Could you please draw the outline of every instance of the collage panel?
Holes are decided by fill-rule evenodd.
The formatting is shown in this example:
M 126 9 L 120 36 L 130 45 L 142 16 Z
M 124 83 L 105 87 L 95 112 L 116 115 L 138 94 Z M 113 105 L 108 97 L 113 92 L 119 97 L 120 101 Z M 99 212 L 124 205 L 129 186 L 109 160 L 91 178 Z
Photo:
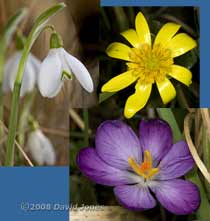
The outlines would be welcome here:
M 92 1 L 92 5 L 82 1 L 76 1 L 72 2 L 66 1 L 61 2 L 56 0 L 36 1 L 28 1 L 22 0 L 14 1 L 10 0 L 8 1 L 2 0 L 0 6 L 1 11 L 0 24 L 1 30 L 0 49 L 1 53 L 0 58 L 1 67 L 0 74 L 0 120 L 1 124 L 0 143 L 0 166 L 68 166 L 69 162 L 69 118 L 70 108 L 86 108 L 94 106 L 98 103 L 97 87 L 99 79 L 99 64 L 96 51 L 98 46 L 99 30 L 99 5 L 98 1 Z
M 0 0 L 0 167 L 3 214 L 8 213 L 8 217 L 15 215 L 28 218 L 35 217 L 54 221 L 58 217 L 65 221 L 68 215 L 70 221 L 210 221 L 210 111 L 208 105 L 204 107 L 202 97 L 204 64 L 206 59 L 203 32 L 204 9 L 203 0 L 193 1 L 179 3 L 158 4 L 155 0 L 150 3 L 143 0 L 126 1 L 114 0 L 44 0 Z
M 209 109 L 199 109 L 200 101 L 200 7 L 173 7 L 100 7 L 100 79 L 98 88 L 99 98 L 99 104 L 93 108 L 79 110 L 73 108 L 70 118 L 70 220 L 104 220 L 129 221 L 139 220 L 143 221 L 194 220 L 209 220 L 209 177 L 209 142 L 208 135 Z
M 199 21 L 199 7 L 101 7 L 100 28 L 100 41 L 103 48 L 103 52 L 100 58 L 100 82 L 101 86 L 100 103 L 112 96 L 114 96 L 122 109 L 126 118 L 131 118 L 140 110 L 148 107 L 152 108 L 161 107 L 182 108 L 199 107 L 200 66 L 199 57 L 199 38 L 200 34 Z
M 133 220 L 157 221 L 162 220 L 197 220 L 197 217 L 203 217 L 207 221 L 209 216 L 208 212 L 209 182 L 209 137 L 210 113 L 209 109 L 201 109 L 161 108 L 144 110 L 134 118 L 127 120 L 123 117 L 116 105 L 114 108 L 114 103 L 107 103 L 88 110 L 75 110 L 77 114 L 78 118 L 82 119 L 85 114 L 85 129 L 83 130 L 75 119 L 71 119 L 70 134 L 70 206 L 71 204 L 70 216 L 71 220 L 96 220 Z

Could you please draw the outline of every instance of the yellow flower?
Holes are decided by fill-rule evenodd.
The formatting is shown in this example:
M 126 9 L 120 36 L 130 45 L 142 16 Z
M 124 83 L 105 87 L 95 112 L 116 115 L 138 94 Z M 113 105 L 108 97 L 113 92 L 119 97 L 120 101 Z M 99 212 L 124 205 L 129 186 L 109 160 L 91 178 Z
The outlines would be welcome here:
M 161 28 L 152 45 L 151 38 L 151 34 L 146 19 L 140 11 L 136 17 L 135 24 L 137 30 L 131 29 L 127 30 L 121 33 L 124 38 L 128 40 L 133 47 L 130 47 L 124 44 L 117 42 L 111 43 L 105 52 L 111 57 L 127 61 L 127 71 L 113 78 L 103 85 L 102 92 L 115 92 L 125 88 L 136 81 L 135 89 L 135 93 L 128 98 L 125 105 L 124 114 L 126 118 L 131 118 L 134 114 L 145 106 L 150 96 L 153 84 L 155 83 L 157 87 L 164 105 L 165 104 L 171 101 L 176 95 L 176 91 L 170 80 L 171 77 L 179 81 L 188 86 L 191 84 L 192 74 L 187 68 L 174 64 L 174 58 L 184 54 L 197 46 L 196 41 L 186 34 L 182 33 L 176 34 L 181 26 L 174 23 L 167 23 Z

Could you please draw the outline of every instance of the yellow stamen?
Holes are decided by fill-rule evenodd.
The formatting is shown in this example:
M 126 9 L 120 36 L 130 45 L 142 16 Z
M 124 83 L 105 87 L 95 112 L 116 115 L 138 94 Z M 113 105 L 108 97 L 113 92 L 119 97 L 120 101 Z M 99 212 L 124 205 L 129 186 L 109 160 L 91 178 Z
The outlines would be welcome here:
M 159 171 L 159 169 L 157 168 L 153 168 L 152 165 L 152 157 L 150 151 L 146 150 L 144 152 L 144 160 L 141 165 L 138 165 L 132 157 L 129 157 L 128 160 L 128 164 L 130 165 L 134 172 L 140 176 L 141 176 L 146 179 L 149 179 L 156 175 Z
M 151 84 L 155 82 L 155 81 L 160 82 L 164 80 L 167 74 L 171 72 L 173 63 L 173 59 L 171 51 L 168 49 L 166 49 L 159 44 L 154 45 L 152 49 L 149 44 L 144 44 L 140 46 L 138 47 L 140 48 L 133 48 L 131 49 L 130 58 L 131 62 L 127 62 L 128 70 L 132 70 L 134 75 L 138 77 L 140 82 L 143 84 Z

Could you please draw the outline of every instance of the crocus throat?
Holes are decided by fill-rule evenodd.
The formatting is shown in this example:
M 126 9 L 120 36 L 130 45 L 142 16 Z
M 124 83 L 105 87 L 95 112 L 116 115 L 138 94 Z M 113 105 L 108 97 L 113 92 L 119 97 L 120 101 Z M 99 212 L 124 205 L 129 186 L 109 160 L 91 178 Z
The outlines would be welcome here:
M 132 157 L 129 157 L 128 159 L 128 163 L 131 167 L 135 173 L 147 180 L 152 178 L 154 176 L 159 172 L 159 169 L 157 168 L 153 168 L 152 165 L 152 158 L 151 154 L 149 150 L 145 150 L 144 153 L 144 160 L 141 165 L 138 165 Z
M 133 75 L 137 76 L 141 84 L 151 84 L 155 82 L 160 82 L 164 80 L 167 74 L 171 72 L 172 68 L 173 60 L 172 54 L 170 50 L 163 47 L 159 44 L 157 44 L 152 47 L 148 44 L 143 44 L 137 48 L 133 48 L 131 49 L 130 58 L 130 62 L 127 63 L 128 69 L 133 71 Z

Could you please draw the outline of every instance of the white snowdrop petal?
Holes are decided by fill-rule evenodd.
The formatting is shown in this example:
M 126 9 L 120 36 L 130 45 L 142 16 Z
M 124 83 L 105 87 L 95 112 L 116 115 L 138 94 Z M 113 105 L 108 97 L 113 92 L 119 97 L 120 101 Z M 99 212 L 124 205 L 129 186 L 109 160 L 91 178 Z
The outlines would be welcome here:
M 27 93 L 33 91 L 34 87 L 35 87 L 36 79 L 36 74 L 35 69 L 34 69 L 32 64 L 29 62 L 27 62 L 25 66 L 25 70 L 24 71 L 22 83 L 21 87 L 20 94 L 21 97 L 25 95 Z
M 32 156 L 34 160 L 37 164 L 41 165 L 45 164 L 47 165 L 51 165 L 55 164 L 56 159 L 56 155 L 54 149 L 54 148 L 50 140 L 43 134 L 41 130 L 37 129 L 37 130 L 30 133 L 28 139 L 27 145 Z
M 46 143 L 44 149 L 44 160 L 47 165 L 54 165 L 56 161 L 56 155 L 52 144 L 49 140 L 47 137 L 48 141 L 48 143 L 46 139 Z
M 7 61 L 5 65 L 4 73 L 3 90 L 5 92 L 12 91 L 13 89 L 16 76 L 19 62 L 20 62 L 21 54 L 22 56 L 22 51 L 17 51 L 19 52 L 14 53 Z
M 42 148 L 42 152 L 44 161 L 44 163 L 48 165 L 52 165 L 55 164 L 55 153 L 54 148 L 50 140 L 39 130 L 38 129 L 39 134 L 38 132 L 39 138 L 37 139 L 40 139 L 40 144 Z
M 34 69 L 36 73 L 36 75 L 37 77 L 40 70 L 41 65 L 41 61 L 32 54 L 30 54 L 29 57 L 30 62 L 33 66 Z
M 64 58 L 71 71 L 76 77 L 84 89 L 91 93 L 92 91 L 93 93 L 93 82 L 91 77 L 87 69 L 77 58 L 73 56 L 68 53 L 62 48 Z
M 10 90 L 13 91 L 14 85 L 15 82 L 18 69 L 18 66 L 22 55 L 22 51 L 18 51 L 8 60 L 5 66 L 5 73 L 4 78 L 3 91 L 6 92 Z M 32 63 L 33 61 L 32 56 L 35 58 L 32 54 L 29 54 L 29 56 L 26 62 L 21 88 L 20 95 L 21 97 L 25 95 L 27 92 L 31 92 L 34 89 L 36 81 L 36 71 L 35 67 Z M 36 59 L 37 61 L 35 62 L 38 62 L 38 59 Z
M 39 135 L 40 131 L 38 129 L 37 131 L 31 132 L 28 137 L 27 146 L 32 157 L 35 162 L 39 165 L 43 165 L 44 163 L 44 155 L 43 150 L 40 139 L 39 138 L 40 136 Z
M 61 81 L 62 73 L 62 66 L 61 61 L 57 52 L 57 49 L 50 49 L 50 50 L 47 56 L 44 60 L 41 65 L 40 70 L 38 77 L 38 85 L 40 92 L 42 95 L 42 96 L 50 98 L 56 96 L 59 92 L 62 86 L 62 79 Z

